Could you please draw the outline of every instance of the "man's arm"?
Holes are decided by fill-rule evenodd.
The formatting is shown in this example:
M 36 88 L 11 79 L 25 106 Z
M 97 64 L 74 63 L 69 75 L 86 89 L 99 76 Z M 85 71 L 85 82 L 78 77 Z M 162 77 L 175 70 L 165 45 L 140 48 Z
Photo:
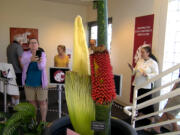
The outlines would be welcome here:
M 22 46 L 18 46 L 17 50 L 18 60 L 19 64 L 22 70 L 23 67 L 23 63 L 22 65 L 21 59 L 23 54 L 23 50 Z
M 18 61 L 22 70 L 23 67 L 23 64 L 21 62 L 21 57 L 22 56 L 18 57 Z

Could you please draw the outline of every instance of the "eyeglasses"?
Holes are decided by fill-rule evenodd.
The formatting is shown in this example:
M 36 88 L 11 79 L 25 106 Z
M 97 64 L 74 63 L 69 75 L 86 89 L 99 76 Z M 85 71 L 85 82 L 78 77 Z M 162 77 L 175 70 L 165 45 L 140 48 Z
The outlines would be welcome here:
M 28 44 L 39 44 L 36 42 L 31 42 Z

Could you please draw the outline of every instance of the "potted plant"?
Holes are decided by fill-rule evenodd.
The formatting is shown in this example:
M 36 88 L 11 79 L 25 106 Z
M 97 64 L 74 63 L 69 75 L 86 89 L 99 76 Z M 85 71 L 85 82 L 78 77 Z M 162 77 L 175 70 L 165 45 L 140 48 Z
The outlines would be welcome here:
M 3 118 L 8 119 L 4 122 L 0 123 L 0 134 L 5 135 L 38 135 L 42 135 L 43 131 L 47 124 L 46 122 L 38 122 L 36 116 L 36 111 L 35 107 L 31 104 L 26 102 L 22 103 L 21 103 L 15 106 L 14 109 L 15 112 L 9 117 L 9 115 L 3 112 L 0 112 L 0 116 L 1 120 Z

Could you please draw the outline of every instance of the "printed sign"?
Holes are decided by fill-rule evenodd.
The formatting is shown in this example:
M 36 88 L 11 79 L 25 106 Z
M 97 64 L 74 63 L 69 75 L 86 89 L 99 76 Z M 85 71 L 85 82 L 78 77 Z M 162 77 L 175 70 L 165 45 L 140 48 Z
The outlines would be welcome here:
M 49 70 L 49 77 L 50 81 L 48 81 L 52 84 L 65 84 L 65 72 L 70 70 L 68 69 L 70 68 L 64 68 L 54 67 L 50 67 Z
M 93 121 L 91 124 L 91 129 L 96 131 L 100 131 L 105 130 L 105 122 L 97 121 Z

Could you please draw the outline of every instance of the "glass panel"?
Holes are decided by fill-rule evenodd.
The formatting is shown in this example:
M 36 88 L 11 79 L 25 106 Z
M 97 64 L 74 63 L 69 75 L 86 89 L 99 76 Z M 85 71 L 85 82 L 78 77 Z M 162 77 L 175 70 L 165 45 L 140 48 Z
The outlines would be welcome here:
M 168 69 L 175 65 L 180 63 L 180 0 L 169 0 L 168 9 L 167 19 L 166 32 L 165 44 L 164 53 L 163 70 L 163 71 Z M 168 82 L 170 82 L 178 78 L 179 71 L 178 70 L 162 78 L 162 85 Z M 170 91 L 172 87 L 173 86 L 169 87 L 168 87 L 162 90 L 161 89 L 161 94 L 164 94 Z M 162 109 L 166 103 L 167 99 L 166 101 L 160 103 L 160 109 Z
M 110 50 L 110 46 L 112 38 L 112 24 L 108 24 L 108 45 L 107 49 Z M 91 27 L 91 32 L 90 39 L 94 39 L 97 40 L 97 25 Z
M 97 24 L 96 26 L 92 26 L 91 29 L 91 35 L 90 39 L 93 39 L 97 40 Z

